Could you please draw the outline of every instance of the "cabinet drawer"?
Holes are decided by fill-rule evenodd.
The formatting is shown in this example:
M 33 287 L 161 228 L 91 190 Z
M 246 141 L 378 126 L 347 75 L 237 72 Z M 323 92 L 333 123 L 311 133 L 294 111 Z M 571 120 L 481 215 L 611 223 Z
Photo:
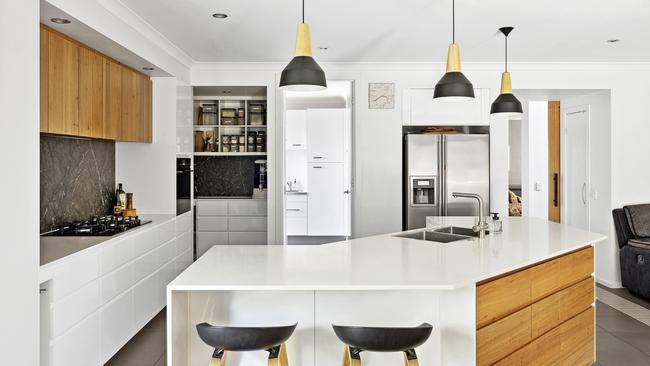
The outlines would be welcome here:
M 67 260 L 64 266 L 57 268 L 52 284 L 52 297 L 53 301 L 59 300 L 93 280 L 99 277 L 99 256 L 96 250 L 93 252 L 81 255 L 73 259 Z
M 588 277 L 593 273 L 593 247 L 589 247 L 579 251 L 542 263 L 531 268 L 531 286 L 532 300 L 535 301 L 558 291 L 570 285 Z
M 290 204 L 295 203 L 307 203 L 307 194 L 286 194 L 286 200 L 287 206 L 288 208 Z
M 511 313 L 516 310 L 531 304 L 530 275 L 530 270 L 524 270 L 477 286 L 477 312 L 476 316 L 477 324 L 477 328 L 481 328 L 486 325 Z
M 595 328 L 594 321 L 594 307 L 590 308 L 564 323 L 559 327 L 560 331 L 561 347 L 560 351 L 561 357 L 561 365 L 572 366 L 583 366 L 592 365 L 595 361 L 595 355 L 594 332 Z
M 192 248 L 193 241 L 193 237 L 192 232 L 187 232 L 176 238 L 175 247 L 175 256 L 177 256 L 183 253 L 187 250 Z
M 56 338 L 79 322 L 84 318 L 99 308 L 99 280 L 94 280 L 75 292 L 59 301 L 52 304 L 51 312 L 52 318 L 52 338 Z
M 267 216 L 267 204 L 265 200 L 242 200 L 233 200 L 229 201 L 228 206 L 228 216 Z
M 222 217 L 211 217 L 203 216 L 201 217 L 197 217 L 197 221 L 196 223 L 197 227 L 197 231 L 204 232 L 222 232 L 228 230 L 228 218 L 224 216 Z
M 197 234 L 197 257 L 200 257 L 202 255 L 214 245 L 228 245 L 228 232 L 215 232 L 213 233 L 201 232 Z
M 267 245 L 267 232 L 229 232 L 229 245 Z
M 532 305 L 532 330 L 533 338 L 540 336 L 561 323 L 571 318 L 589 308 L 594 303 L 594 281 L 591 277 L 568 288 L 554 294 L 537 302 Z
M 307 202 L 299 202 L 291 203 L 287 202 L 286 209 L 286 216 L 287 218 L 292 217 L 307 217 Z
M 531 308 L 527 307 L 521 310 L 487 326 L 477 331 L 477 365 L 491 365 L 497 361 L 507 356 L 526 344 L 531 341 Z
M 134 314 L 133 291 L 128 291 L 110 303 L 100 310 L 100 337 L 101 341 L 100 348 L 100 364 L 104 364 L 108 360 L 131 338 L 135 331 L 134 322 Z
M 228 230 L 232 232 L 232 231 L 241 232 L 267 232 L 267 216 L 258 217 L 228 217 Z
M 99 320 L 99 315 L 95 313 L 75 326 L 68 332 L 54 341 L 50 349 L 51 353 L 52 366 L 78 366 L 99 365 L 105 363 L 99 360 L 100 344 L 99 329 L 100 325 Z
M 560 347 L 561 343 L 560 336 L 560 331 L 559 327 L 552 330 L 530 343 L 524 347 L 508 356 L 495 364 L 495 366 L 526 366 L 557 365 L 560 360 Z
M 176 217 L 175 224 L 175 236 L 181 235 L 181 234 L 186 232 L 192 230 L 193 226 L 193 216 L 191 211 Z
M 196 207 L 197 212 L 197 216 L 220 216 L 227 215 L 228 211 L 228 201 L 224 200 L 197 200 Z

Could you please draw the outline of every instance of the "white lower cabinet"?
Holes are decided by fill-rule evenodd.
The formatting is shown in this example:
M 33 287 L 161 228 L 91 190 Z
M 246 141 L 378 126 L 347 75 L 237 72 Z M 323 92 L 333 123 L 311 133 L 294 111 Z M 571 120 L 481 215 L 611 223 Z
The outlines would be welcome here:
M 100 326 L 99 313 L 96 312 L 71 328 L 64 334 L 51 343 L 49 359 L 53 365 L 77 366 L 100 365 L 105 364 L 100 359 L 100 337 L 99 332 Z
M 55 267 L 50 281 L 52 293 L 49 314 L 42 319 L 50 324 L 41 324 L 42 329 L 49 329 L 49 346 L 49 354 L 41 358 L 46 361 L 43 366 L 99 366 L 105 363 L 165 306 L 167 284 L 192 263 L 193 256 L 192 239 L 192 211 L 132 234 L 108 242 Z
M 228 245 L 228 232 L 199 232 L 196 234 L 197 240 L 197 257 L 200 257 L 202 255 L 214 245 Z
M 229 245 L 267 245 L 267 232 L 229 232 Z
M 105 364 L 135 333 L 133 305 L 133 291 L 129 290 L 113 300 L 100 310 L 100 362 Z
M 286 228 L 286 235 L 293 236 L 303 236 L 308 235 L 308 202 L 307 195 L 287 195 L 286 198 L 285 218 Z

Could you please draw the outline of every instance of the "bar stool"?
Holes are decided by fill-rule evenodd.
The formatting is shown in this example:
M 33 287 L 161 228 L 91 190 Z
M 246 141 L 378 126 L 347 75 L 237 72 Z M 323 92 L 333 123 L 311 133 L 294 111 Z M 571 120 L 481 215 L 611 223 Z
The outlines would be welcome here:
M 432 332 L 432 325 L 427 323 L 423 323 L 416 327 L 368 327 L 332 325 L 334 331 L 339 339 L 346 344 L 344 351 L 342 366 L 361 366 L 361 360 L 360 353 L 363 351 L 380 352 L 404 352 L 404 366 L 419 366 L 415 348 L 423 344 L 430 336 Z
M 209 366 L 225 366 L 227 353 L 231 351 L 252 351 L 265 350 L 269 352 L 268 361 L 268 366 L 288 366 L 288 358 L 285 343 L 295 330 L 297 323 L 287 326 L 261 327 L 236 327 L 214 326 L 204 322 L 196 325 L 197 330 L 200 337 L 205 343 L 215 348 L 210 361 Z

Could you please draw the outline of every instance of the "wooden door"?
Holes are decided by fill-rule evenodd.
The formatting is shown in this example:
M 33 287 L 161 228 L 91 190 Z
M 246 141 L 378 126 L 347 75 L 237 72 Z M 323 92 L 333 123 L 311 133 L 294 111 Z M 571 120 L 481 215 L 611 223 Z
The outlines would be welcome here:
M 560 175 L 560 101 L 550 101 L 548 104 L 548 146 L 549 178 L 548 219 L 555 222 L 560 222 L 561 218 L 560 214 L 561 210 L 560 201 L 561 194 Z
M 48 44 L 48 36 L 49 34 L 48 29 L 41 25 L 40 30 L 40 104 L 40 132 L 49 133 L 48 108 L 49 103 L 48 94 L 48 70 L 49 72 L 48 60 L 49 51 Z
M 141 136 L 140 142 L 151 143 L 153 130 L 152 125 L 152 82 L 150 78 L 146 75 L 142 75 L 142 81 L 144 85 L 144 100 L 142 104 L 143 112 L 143 116 L 142 120 L 143 126 L 142 128 L 143 132 L 143 136 Z
M 120 140 L 122 133 L 121 125 L 122 113 L 122 95 L 121 91 L 122 79 L 121 73 L 122 69 L 121 65 L 105 57 L 104 62 L 104 103 L 103 107 L 104 111 L 104 118 L 103 135 L 105 139 Z
M 81 46 L 79 53 L 79 135 L 87 137 L 100 138 L 104 138 L 103 102 L 104 104 L 103 85 L 103 68 L 104 58 L 95 51 Z
M 121 126 L 122 134 L 120 140 L 125 141 L 138 141 L 140 134 L 142 113 L 141 115 L 142 99 L 142 83 L 137 72 L 122 66 L 122 92 L 121 96 L 122 100 Z
M 55 32 L 50 31 L 48 35 L 48 93 L 47 129 L 49 133 L 72 135 L 77 135 L 79 130 L 78 119 L 78 106 L 79 86 L 78 82 L 79 64 L 79 46 L 62 35 Z

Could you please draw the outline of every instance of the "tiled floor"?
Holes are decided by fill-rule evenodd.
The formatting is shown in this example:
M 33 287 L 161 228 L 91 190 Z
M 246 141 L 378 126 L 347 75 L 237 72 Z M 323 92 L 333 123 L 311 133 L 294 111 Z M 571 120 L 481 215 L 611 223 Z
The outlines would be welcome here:
M 650 327 L 598 300 L 596 306 L 596 338 L 597 366 L 650 366 Z M 161 366 L 166 365 L 166 342 L 165 338 L 166 326 L 166 314 L 164 309 L 148 324 L 106 364 L 110 366 Z M 599 291 L 605 290 L 616 295 L 626 290 L 613 290 L 599 287 Z M 634 303 L 643 306 L 644 299 L 635 299 Z M 646 307 L 650 312 L 650 303 L 646 302 Z

